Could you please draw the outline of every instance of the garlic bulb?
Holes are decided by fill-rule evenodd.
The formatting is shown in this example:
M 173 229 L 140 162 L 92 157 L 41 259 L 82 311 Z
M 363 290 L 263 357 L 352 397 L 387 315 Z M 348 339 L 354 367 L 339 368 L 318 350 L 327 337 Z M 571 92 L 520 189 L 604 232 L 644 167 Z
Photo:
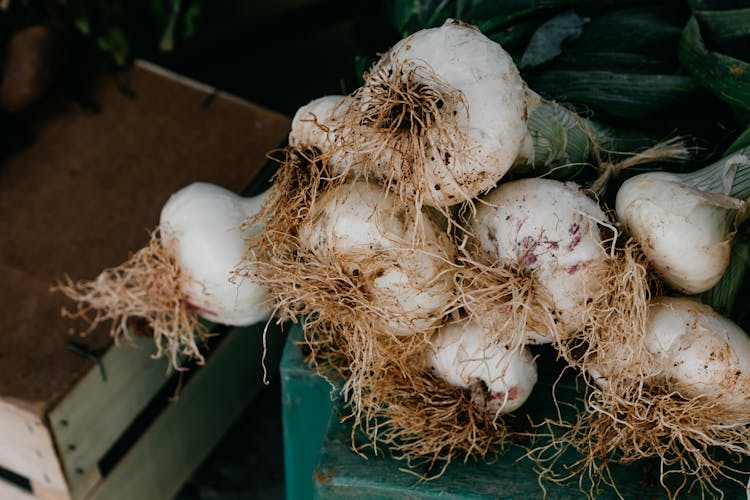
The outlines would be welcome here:
M 743 204 L 740 200 L 720 194 L 701 191 L 684 182 L 678 175 L 661 172 L 653 172 L 639 175 L 627 180 L 617 192 L 616 212 L 628 232 L 638 241 L 657 274 L 671 287 L 684 294 L 696 294 L 708 290 L 718 282 L 728 266 L 734 232 L 736 214 Z
M 551 295 L 555 310 L 559 313 L 564 329 L 570 332 L 581 328 L 584 322 L 585 306 L 601 287 L 601 265 L 607 257 L 597 223 L 607 221 L 607 217 L 595 201 L 586 196 L 574 184 L 539 178 L 529 178 L 502 184 L 483 198 L 477 209 L 471 231 L 478 236 L 481 248 L 501 265 L 507 261 L 531 272 L 536 279 Z M 545 343 L 553 340 L 544 332 L 528 332 L 527 341 Z
M 408 335 L 428 329 L 442 320 L 443 310 L 453 301 L 454 285 L 450 272 L 450 260 L 453 250 L 444 237 L 429 222 L 426 212 L 419 217 L 376 184 L 360 181 L 338 185 L 323 193 L 311 208 L 310 214 L 299 230 L 300 246 L 309 251 L 322 263 L 340 267 L 347 276 L 364 286 L 372 306 L 382 318 L 381 326 L 395 335 Z
M 476 322 L 465 322 L 447 325 L 441 329 L 433 336 L 427 356 L 427 360 L 435 375 L 454 386 L 473 389 L 474 401 L 485 406 L 494 413 L 509 413 L 519 408 L 527 400 L 537 380 L 537 372 L 536 365 L 528 349 L 522 347 L 514 350 L 495 339 Z
M 664 376 L 670 380 L 685 398 L 704 396 L 715 399 L 726 407 L 750 412 L 750 337 L 735 324 L 717 313 L 710 307 L 689 298 L 659 297 L 650 304 L 646 342 L 648 349 L 662 366 Z
M 233 270 L 242 262 L 247 248 L 245 239 L 261 229 L 257 226 L 243 232 L 239 229 L 245 221 L 259 211 L 264 199 L 262 194 L 253 198 L 245 198 L 221 187 L 206 183 L 194 183 L 173 194 L 162 209 L 160 221 L 162 239 L 176 258 L 182 274 L 181 291 L 189 305 L 205 318 L 219 323 L 239 326 L 248 325 L 267 318 L 270 313 L 270 300 L 266 290 L 245 277 L 233 277 Z

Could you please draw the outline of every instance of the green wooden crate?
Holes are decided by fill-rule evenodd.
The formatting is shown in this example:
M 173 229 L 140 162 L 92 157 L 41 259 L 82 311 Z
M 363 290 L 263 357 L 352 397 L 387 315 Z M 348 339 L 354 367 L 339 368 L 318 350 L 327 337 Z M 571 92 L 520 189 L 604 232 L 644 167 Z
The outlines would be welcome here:
M 367 453 L 365 458 L 351 450 L 351 426 L 342 421 L 342 402 L 331 399 L 330 385 L 318 376 L 306 365 L 300 347 L 301 333 L 296 326 L 289 334 L 281 365 L 283 385 L 286 481 L 289 500 L 316 498 L 331 500 L 368 499 L 426 499 L 449 498 L 467 500 L 498 498 L 543 497 L 571 499 L 584 497 L 577 484 L 558 485 L 539 480 L 534 464 L 525 457 L 522 447 L 513 447 L 505 454 L 485 463 L 454 461 L 440 478 L 421 482 L 414 474 L 406 472 L 406 464 L 388 457 Z M 623 498 L 663 499 L 668 497 L 658 483 L 656 467 L 647 468 L 645 463 L 635 465 L 611 467 Z M 555 411 L 549 396 L 552 389 L 549 383 L 540 382 L 524 408 L 538 420 L 545 416 L 552 418 Z M 538 361 L 540 380 L 550 380 L 550 376 L 560 367 L 549 352 Z M 741 486 L 723 480 L 720 484 L 727 498 L 744 498 L 748 495 Z M 557 384 L 558 397 L 567 399 L 576 396 L 573 384 Z M 596 497 L 606 499 L 619 498 L 610 488 L 601 488 Z M 700 498 L 700 492 L 692 492 L 679 498 Z M 577 457 L 572 453 L 564 459 L 571 462 Z
M 284 451 L 286 495 L 288 500 L 303 500 L 311 498 L 314 486 L 313 473 L 324 438 L 334 403 L 330 384 L 312 372 L 305 362 L 302 349 L 298 344 L 302 339 L 301 329 L 296 325 L 291 330 L 284 349 L 280 367 L 280 373 L 282 385 L 282 413 L 284 436 Z

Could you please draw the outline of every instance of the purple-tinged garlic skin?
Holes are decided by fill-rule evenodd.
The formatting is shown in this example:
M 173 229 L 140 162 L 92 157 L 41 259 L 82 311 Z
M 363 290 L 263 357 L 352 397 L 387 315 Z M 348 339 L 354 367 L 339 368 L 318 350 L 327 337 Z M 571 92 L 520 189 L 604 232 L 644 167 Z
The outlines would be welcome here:
M 559 313 L 564 330 L 570 332 L 579 329 L 584 323 L 583 308 L 601 289 L 601 265 L 607 258 L 598 225 L 609 220 L 597 203 L 580 191 L 575 184 L 540 178 L 528 178 L 501 184 L 482 199 L 477 205 L 477 214 L 471 230 L 479 239 L 481 249 L 500 264 L 511 262 L 532 273 L 538 281 L 551 295 L 555 308 Z M 527 341 L 535 343 L 548 343 L 553 339 L 544 332 L 528 332 Z
M 537 380 L 537 368 L 529 350 L 524 347 L 512 350 L 506 345 L 496 339 L 480 325 L 472 320 L 448 325 L 439 330 L 432 338 L 427 360 L 435 375 L 451 385 L 469 389 L 480 381 L 486 388 L 486 393 L 479 402 L 487 407 L 489 411 L 499 414 L 509 413 L 520 408 L 529 397 Z

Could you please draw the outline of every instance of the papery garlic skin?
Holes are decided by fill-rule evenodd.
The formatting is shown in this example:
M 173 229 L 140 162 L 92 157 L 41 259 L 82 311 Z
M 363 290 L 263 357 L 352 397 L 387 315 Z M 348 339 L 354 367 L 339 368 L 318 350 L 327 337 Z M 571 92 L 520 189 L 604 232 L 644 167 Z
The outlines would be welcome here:
M 659 297 L 650 303 L 647 331 L 645 339 L 648 350 L 655 356 L 663 371 L 663 375 L 687 398 L 703 396 L 714 399 L 725 407 L 746 411 L 750 409 L 750 337 L 736 324 L 715 312 L 711 307 L 688 298 L 680 297 Z
M 436 376 L 453 386 L 471 389 L 479 380 L 486 388 L 486 395 L 475 394 L 475 400 L 479 397 L 483 398 L 480 402 L 494 413 L 503 414 L 519 409 L 529 397 L 537 380 L 537 368 L 529 350 L 523 346 L 513 350 L 492 337 L 491 332 L 487 332 L 476 322 L 464 322 L 444 326 L 432 337 L 426 361 Z
M 246 239 L 261 230 L 258 226 L 241 231 L 241 227 L 246 220 L 259 212 L 263 202 L 264 194 L 251 198 L 245 198 L 219 186 L 206 183 L 193 183 L 172 195 L 162 210 L 160 220 L 162 239 L 172 252 L 182 273 L 181 292 L 190 306 L 206 319 L 227 325 L 246 326 L 268 318 L 271 311 L 271 301 L 266 289 L 256 284 L 250 278 L 235 276 L 234 270 L 244 260 L 247 249 Z
M 656 273 L 673 289 L 685 294 L 701 293 L 713 287 L 721 278 L 729 263 L 734 230 L 735 212 L 741 205 L 741 201 L 724 195 L 699 191 L 682 182 L 678 175 L 662 172 L 653 172 L 639 175 L 627 180 L 618 191 L 616 201 L 616 213 L 630 235 L 637 240 Z
M 290 146 L 299 148 L 304 147 L 313 147 L 322 152 L 328 152 L 337 142 L 337 128 L 346 109 L 345 96 L 337 95 L 331 95 L 316 99 L 298 109 L 293 118 L 289 138 Z
M 468 197 L 472 198 L 493 187 L 514 163 L 528 134 L 526 126 L 526 98 L 525 85 L 510 55 L 498 44 L 489 39 L 474 27 L 449 19 L 441 27 L 421 31 L 402 40 L 388 52 L 389 64 L 394 68 L 420 64 L 426 65 L 446 84 L 460 91 L 466 104 L 457 108 L 459 129 L 467 137 L 467 155 L 453 155 L 448 158 L 438 152 L 427 156 L 432 174 L 429 182 L 432 205 L 451 205 Z
M 502 184 L 485 196 L 477 207 L 476 217 L 472 225 L 472 232 L 478 236 L 481 248 L 500 265 L 511 262 L 530 272 L 551 295 L 555 309 L 559 312 L 564 331 L 570 332 L 580 329 L 584 323 L 585 305 L 602 289 L 601 266 L 607 257 L 598 226 L 599 222 L 607 222 L 607 217 L 597 203 L 580 191 L 576 185 L 548 179 L 530 178 Z M 546 332 L 528 332 L 527 341 L 535 343 L 547 343 L 553 340 Z
M 429 223 L 427 213 L 417 217 L 392 194 L 384 191 L 382 186 L 364 181 L 357 181 L 339 185 L 323 193 L 311 208 L 309 217 L 301 226 L 299 232 L 300 246 L 313 254 L 318 261 L 324 264 L 338 267 L 354 280 L 364 281 L 371 305 L 380 313 L 382 330 L 397 335 L 411 335 L 431 328 L 443 319 L 443 312 L 453 300 L 455 286 L 450 273 L 450 259 L 454 251 L 446 239 Z

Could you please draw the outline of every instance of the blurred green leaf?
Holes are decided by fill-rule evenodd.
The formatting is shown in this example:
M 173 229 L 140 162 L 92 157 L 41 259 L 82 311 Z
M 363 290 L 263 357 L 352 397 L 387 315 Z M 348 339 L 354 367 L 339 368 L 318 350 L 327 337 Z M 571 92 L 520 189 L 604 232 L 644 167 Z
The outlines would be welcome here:
M 205 10 L 205 0 L 140 0 L 133 2 L 122 0 L 51 0 L 72 20 L 76 29 L 93 40 L 101 51 L 108 53 L 115 64 L 120 65 L 127 64 L 132 57 L 133 46 L 142 46 L 144 41 L 151 44 L 158 39 L 161 50 L 170 51 L 182 40 L 196 35 L 199 21 Z
M 510 51 L 521 46 L 521 44 L 525 44 L 544 19 L 544 16 L 536 16 L 528 17 L 518 22 L 507 27 L 502 28 L 488 35 L 489 38 L 498 43 L 506 50 Z
M 574 8 L 579 12 L 600 11 L 607 8 L 642 4 L 650 2 L 642 0 L 469 0 L 392 0 L 389 4 L 389 11 L 392 25 L 405 36 L 418 30 L 439 25 L 449 16 L 477 26 L 484 33 L 491 36 L 497 33 L 501 44 L 504 37 L 499 32 L 509 30 L 514 31 L 515 24 L 522 22 L 531 16 L 537 18 L 537 26 L 546 20 L 558 10 Z
M 175 34 L 181 13 L 182 9 L 182 0 L 171 0 L 172 6 L 169 18 L 164 29 L 159 45 L 160 50 L 164 52 L 171 52 L 175 46 Z
M 750 8 L 744 9 L 737 9 L 718 11 L 695 11 L 694 14 L 698 20 L 700 25 L 701 31 L 705 33 L 708 39 L 715 43 L 725 43 L 750 35 Z
M 542 8 L 537 9 L 532 6 L 520 6 L 516 9 L 507 9 L 505 2 L 495 2 L 469 1 L 467 2 L 460 2 L 456 14 L 458 18 L 474 24 L 484 33 L 491 33 L 501 28 L 506 27 L 526 16 L 539 12 Z M 564 6 L 565 2 L 553 2 Z M 524 2 L 528 4 L 533 2 Z
M 128 38 L 122 30 L 112 25 L 106 32 L 97 38 L 97 44 L 101 50 L 110 54 L 117 65 L 122 66 L 126 65 L 129 61 L 132 55 L 130 43 Z
M 204 5 L 200 2 L 192 2 L 185 10 L 183 18 L 183 27 L 181 31 L 183 37 L 188 38 L 194 36 L 197 31 L 197 23 L 204 11 Z
M 703 40 L 697 19 L 692 16 L 683 31 L 679 48 L 679 58 L 684 67 L 689 70 L 698 82 L 710 90 L 722 100 L 734 106 L 744 110 L 750 110 L 750 65 L 743 61 L 708 49 Z
M 170 17 L 172 12 L 172 4 L 171 0 L 148 0 L 148 3 L 151 14 L 157 21 L 160 25 L 164 25 L 168 23 Z
M 569 53 L 579 54 L 585 52 L 628 52 L 649 54 L 663 52 L 674 52 L 678 42 L 683 24 L 683 20 L 674 9 L 657 6 L 643 6 L 619 10 L 596 17 L 586 26 L 580 38 L 568 48 Z
M 390 3 L 389 7 L 392 26 L 404 37 L 420 29 L 432 27 L 439 25 L 446 17 L 455 17 L 455 2 L 450 0 L 397 0 Z
M 745 147 L 750 146 L 750 127 L 747 127 L 741 135 L 729 146 L 725 152 L 725 156 L 733 153 Z
M 540 26 L 533 35 L 523 55 L 519 66 L 521 69 L 538 66 L 547 63 L 562 53 L 564 43 L 582 36 L 583 26 L 587 21 L 579 16 L 573 10 L 567 10 L 551 19 Z
M 526 78 L 530 87 L 547 98 L 589 105 L 618 117 L 633 119 L 640 119 L 652 116 L 659 112 L 687 99 L 696 89 L 696 85 L 690 77 L 678 75 L 656 74 L 627 74 L 604 71 L 584 71 L 550 70 Z
M 688 0 L 687 2 L 692 10 L 725 10 L 750 7 L 750 0 Z
M 354 62 L 354 68 L 360 85 L 364 84 L 363 74 L 371 68 L 373 64 L 377 62 L 378 58 L 374 56 L 368 56 L 356 55 Z
M 574 8 L 579 14 L 619 6 L 649 3 L 642 0 L 506 0 L 502 1 L 492 0 L 464 0 L 457 3 L 456 14 L 459 18 L 478 26 L 484 31 L 493 31 L 500 27 L 506 26 L 528 15 L 542 11 L 551 11 L 570 8 Z
M 647 55 L 624 52 L 586 52 L 577 55 L 564 54 L 557 58 L 554 66 L 549 69 L 585 70 L 592 71 L 608 71 L 622 73 L 660 74 L 669 69 L 669 63 L 661 58 Z
M 91 25 L 88 17 L 83 16 L 79 16 L 74 19 L 74 26 L 83 34 L 88 36 L 91 32 Z
M 701 295 L 701 300 L 710 305 L 718 312 L 727 316 L 732 317 L 735 311 L 736 300 L 750 266 L 750 241 L 743 239 L 734 242 L 729 265 L 721 279 L 714 287 Z

